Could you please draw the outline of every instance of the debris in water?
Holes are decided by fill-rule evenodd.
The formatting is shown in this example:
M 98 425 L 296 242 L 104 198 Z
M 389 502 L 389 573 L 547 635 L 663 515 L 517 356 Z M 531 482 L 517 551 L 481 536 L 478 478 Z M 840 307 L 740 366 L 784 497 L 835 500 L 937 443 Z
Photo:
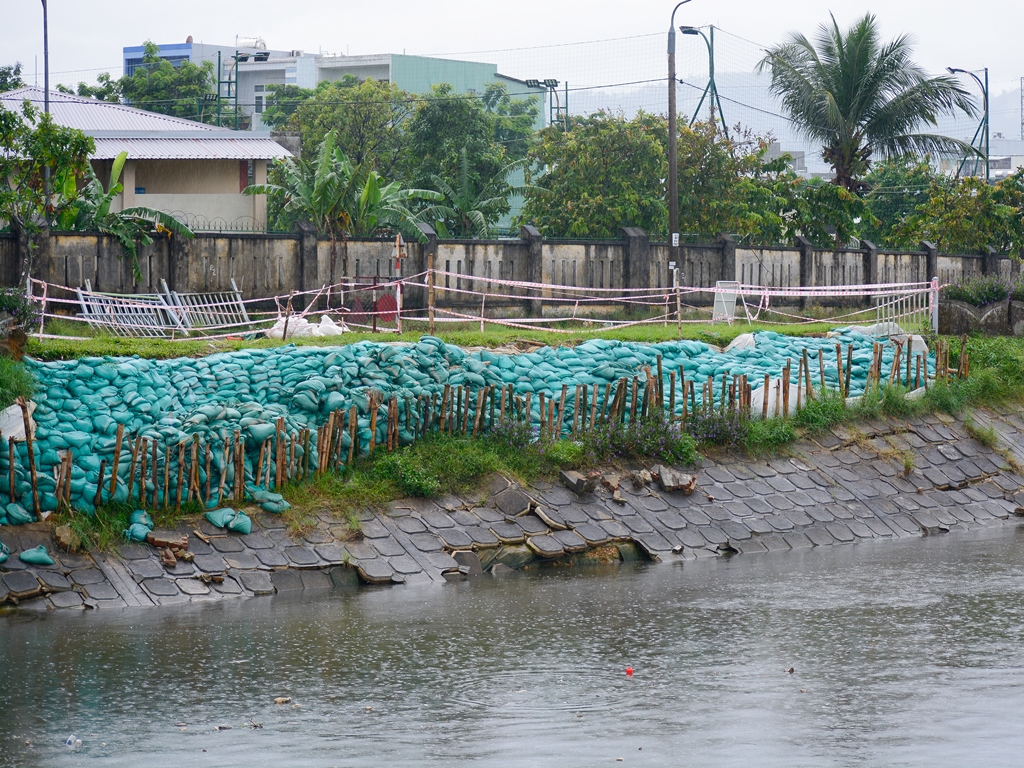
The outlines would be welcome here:
M 790 667 L 787 671 L 787 673 L 792 674 L 795 672 L 795 668 L 794 667 Z
M 283 696 L 274 698 L 274 704 L 281 705 L 286 704 L 292 701 L 291 697 Z
M 626 673 L 627 677 L 632 677 L 633 675 L 633 669 L 631 666 L 627 666 L 626 669 Z

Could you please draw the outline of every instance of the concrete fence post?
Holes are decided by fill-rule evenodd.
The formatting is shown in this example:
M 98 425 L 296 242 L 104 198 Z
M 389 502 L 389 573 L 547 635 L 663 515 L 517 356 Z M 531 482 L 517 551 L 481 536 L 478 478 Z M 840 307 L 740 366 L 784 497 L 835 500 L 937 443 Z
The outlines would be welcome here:
M 721 265 L 720 280 L 729 281 L 733 281 L 737 280 L 736 254 L 737 245 L 735 240 L 728 234 L 721 234 L 717 241 L 720 248 L 721 256 Z
M 298 278 L 297 283 L 302 291 L 314 291 L 319 289 L 323 283 L 319 274 L 318 253 L 318 240 L 316 230 L 309 222 L 299 222 L 298 227 L 299 234 L 298 245 Z
M 191 245 L 195 240 L 171 235 L 168 253 L 169 260 L 168 269 L 168 283 L 171 290 L 181 292 L 189 292 L 191 289 L 189 285 L 189 269 L 192 252 Z M 159 279 L 155 276 L 150 279 L 157 289 L 159 288 Z
M 1000 272 L 1000 263 L 1002 259 L 996 251 L 991 246 L 987 246 L 983 252 L 982 269 L 982 273 L 987 276 L 998 276 Z
M 623 271 L 623 288 L 635 289 L 640 288 L 650 288 L 652 284 L 651 271 L 650 241 L 649 236 L 643 229 L 636 227 L 623 227 L 622 232 L 624 244 Z M 627 305 L 630 314 L 634 314 L 636 305 Z
M 537 228 L 531 225 L 523 225 L 520 231 L 520 237 L 527 245 L 526 281 L 536 283 L 543 283 L 543 237 Z M 543 313 L 543 302 L 540 296 L 526 300 L 525 309 L 529 317 L 541 317 Z
M 929 281 L 933 278 L 938 276 L 938 250 L 935 244 L 928 241 L 921 241 L 921 248 L 925 251 L 926 259 L 926 273 L 925 280 Z
M 438 244 L 438 237 L 436 231 L 428 224 L 420 222 L 416 224 L 417 229 L 425 239 L 421 240 L 417 249 L 407 248 L 408 255 L 403 266 L 403 276 L 409 276 L 416 275 L 427 271 L 429 258 L 432 254 L 435 260 L 433 265 L 437 268 Z M 424 275 L 420 282 L 407 285 L 403 295 L 403 300 L 406 307 L 412 309 L 422 309 L 428 307 L 427 284 L 427 279 Z M 418 285 L 422 287 L 410 289 L 410 285 Z
M 800 287 L 810 287 L 815 284 L 814 277 L 814 245 L 805 237 L 798 235 L 795 239 L 796 246 L 799 248 L 799 283 Z M 813 302 L 810 296 L 801 296 L 801 307 L 806 307 Z
M 863 252 L 863 283 L 865 286 L 878 284 L 879 280 L 878 250 L 876 245 L 869 240 L 861 239 L 860 246 Z M 867 307 L 871 305 L 871 297 L 866 297 L 864 302 Z

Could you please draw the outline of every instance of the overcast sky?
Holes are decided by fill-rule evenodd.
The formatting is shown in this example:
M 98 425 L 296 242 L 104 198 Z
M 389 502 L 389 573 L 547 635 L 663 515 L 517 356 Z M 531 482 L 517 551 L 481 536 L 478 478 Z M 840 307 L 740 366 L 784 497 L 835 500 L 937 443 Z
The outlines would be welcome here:
M 585 3 L 544 0 L 519 0 L 511 3 L 462 0 L 379 0 L 375 2 L 292 0 L 182 0 L 49 0 L 50 68 L 55 82 L 93 81 L 97 72 L 106 69 L 120 76 L 121 48 L 150 38 L 159 43 L 184 41 L 189 34 L 198 42 L 233 44 L 236 36 L 264 38 L 270 48 L 360 54 L 381 52 L 435 54 L 544 46 L 657 33 L 665 34 L 674 3 L 649 0 L 595 0 Z M 980 5 L 939 0 L 903 0 L 884 2 L 793 0 L 786 2 L 693 0 L 676 14 L 677 24 L 713 25 L 761 44 L 776 43 L 792 30 L 812 33 L 832 10 L 842 26 L 867 12 L 877 13 L 885 37 L 909 32 L 916 39 L 916 60 L 935 73 L 949 66 L 978 70 L 989 66 L 992 93 L 1018 88 L 1024 65 L 1016 38 L 1024 14 L 1018 0 L 992 0 Z M 21 61 L 31 82 L 37 57 L 42 82 L 42 14 L 40 0 L 0 0 L 0 65 Z M 578 73 L 541 73 L 541 77 L 554 75 L 579 80 Z M 622 69 L 628 77 L 630 61 L 623 59 Z

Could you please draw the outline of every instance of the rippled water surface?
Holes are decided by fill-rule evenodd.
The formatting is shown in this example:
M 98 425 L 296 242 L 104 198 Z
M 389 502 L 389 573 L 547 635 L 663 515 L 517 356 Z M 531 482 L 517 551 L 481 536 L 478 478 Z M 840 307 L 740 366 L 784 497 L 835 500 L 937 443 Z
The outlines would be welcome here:
M 0 619 L 0 765 L 207 766 L 536 766 L 658 766 L 912 766 L 1021 765 L 1024 751 L 1024 528 L 696 563 L 595 571 L 559 571 L 435 588 L 369 589 L 142 611 L 9 615 Z M 83 742 L 76 748 L 63 745 L 72 732 Z M 276 696 L 291 696 L 292 704 L 274 705 Z

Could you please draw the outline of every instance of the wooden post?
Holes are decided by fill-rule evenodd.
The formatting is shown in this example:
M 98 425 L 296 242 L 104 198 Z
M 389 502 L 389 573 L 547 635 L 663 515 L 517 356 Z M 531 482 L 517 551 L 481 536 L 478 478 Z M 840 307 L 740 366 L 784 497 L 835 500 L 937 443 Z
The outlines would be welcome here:
M 208 502 L 211 496 L 211 452 L 209 440 L 204 443 L 205 465 L 205 492 L 203 502 Z
M 139 438 L 141 445 L 141 450 L 140 473 L 138 498 L 142 507 L 146 507 L 148 501 L 146 488 L 147 478 L 147 459 L 149 454 L 148 449 L 148 442 L 146 438 Z
M 632 379 L 631 392 L 630 415 L 629 421 L 632 425 L 636 420 L 638 393 L 638 379 L 635 375 Z
M 663 362 L 662 355 L 658 354 L 657 357 L 657 374 L 658 378 L 657 383 L 657 408 L 663 411 L 665 398 L 664 397 L 664 389 Z
M 428 304 L 429 332 L 431 336 L 435 335 L 435 285 L 434 262 L 434 255 L 432 252 L 427 254 L 428 290 Z
M 236 500 L 240 500 L 240 488 L 244 490 L 244 463 L 240 460 L 240 455 L 244 450 L 242 443 L 240 431 L 235 429 L 232 445 L 233 451 L 233 489 L 232 498 Z
M 675 419 L 676 386 L 676 373 L 672 370 L 669 375 L 670 379 L 669 413 L 668 422 L 670 424 L 674 423 Z
M 266 438 L 260 445 L 259 455 L 257 464 L 256 479 L 258 485 L 264 460 L 264 456 L 266 451 L 269 438 Z
M 558 406 L 557 420 L 558 424 L 555 436 L 556 441 L 561 438 L 563 424 L 565 420 L 564 413 L 565 403 L 567 396 L 567 385 L 563 384 Z
M 572 436 L 573 440 L 577 439 L 579 432 L 578 430 L 579 426 L 579 412 L 581 395 L 580 394 L 580 386 L 578 383 L 575 388 L 575 395 L 573 409 L 573 417 Z
M 676 305 L 677 327 L 677 333 L 681 338 L 682 332 L 681 303 L 679 275 L 678 266 L 675 270 L 675 297 Z
M 378 412 L 378 406 L 375 395 L 371 394 L 369 401 L 370 407 L 370 432 L 371 432 L 368 451 L 368 455 L 372 455 L 376 446 L 376 431 Z
M 151 441 L 151 474 L 154 487 L 152 505 L 154 509 L 158 508 L 160 496 L 159 491 L 159 475 L 158 464 L 159 450 L 155 439 Z
M 837 343 L 835 347 L 837 366 L 837 385 L 840 396 L 845 396 L 843 384 L 844 378 L 841 344 Z
M 764 374 L 763 392 L 762 415 L 762 420 L 768 419 L 768 409 L 770 393 L 770 374 Z
M 789 419 L 789 401 L 791 370 L 791 361 L 788 359 L 783 371 L 782 393 L 783 399 L 783 418 Z
M 481 425 L 487 391 L 487 387 L 485 387 L 478 390 L 476 409 L 474 417 L 474 424 L 471 436 L 472 439 L 476 439 L 479 433 Z
M 36 467 L 34 453 L 34 446 L 28 404 L 24 397 L 19 397 L 17 401 L 22 411 L 31 484 L 34 509 L 35 514 L 39 516 L 41 511 L 37 481 Z
M 546 408 L 545 392 L 538 392 L 539 404 L 539 410 L 540 418 L 538 438 L 542 441 L 545 439 Z
M 592 433 L 596 425 L 598 397 L 598 385 L 593 383 L 592 397 L 592 401 L 590 405 L 590 429 Z
M 99 480 L 96 487 L 96 492 L 93 501 L 94 506 L 98 508 L 102 503 L 102 492 L 104 483 L 104 479 L 106 467 L 106 459 L 102 459 L 100 464 L 99 475 Z
M 852 369 L 852 362 L 853 348 L 851 343 L 847 348 L 846 368 L 844 374 L 842 392 L 844 398 L 849 397 Z
M 804 387 L 804 362 L 803 357 L 798 359 L 798 380 L 796 390 L 796 411 L 800 411 L 802 406 L 801 400 Z
M 136 469 L 140 443 L 140 439 L 138 437 L 132 442 L 131 453 L 131 459 L 130 470 L 127 485 L 127 497 L 130 502 L 134 484 L 134 478 Z
M 124 433 L 124 425 L 119 423 L 117 427 L 114 453 L 111 466 L 111 479 L 108 499 L 113 500 L 114 494 L 116 490 L 120 457 Z
M 819 369 L 820 383 L 822 396 L 824 396 L 826 392 L 825 368 L 823 350 L 819 350 L 818 356 L 819 362 Z
M 176 510 L 180 512 L 182 499 L 182 485 L 184 480 L 185 464 L 185 451 L 184 442 L 178 444 L 178 464 L 177 473 L 176 496 Z M 262 447 L 261 454 L 262 456 Z

